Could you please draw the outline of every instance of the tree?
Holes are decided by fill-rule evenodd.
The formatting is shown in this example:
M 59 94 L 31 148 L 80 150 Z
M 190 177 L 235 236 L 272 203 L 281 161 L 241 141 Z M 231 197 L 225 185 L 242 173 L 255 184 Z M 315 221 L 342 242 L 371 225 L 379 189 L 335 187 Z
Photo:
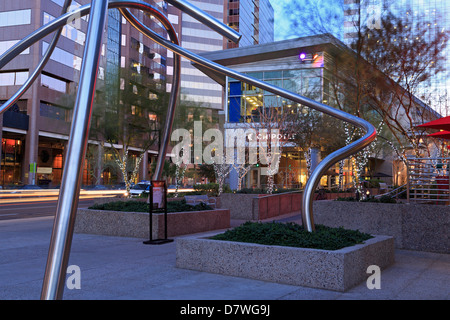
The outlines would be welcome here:
M 275 105 L 271 105 L 265 104 L 264 107 L 257 107 L 255 115 L 249 121 L 249 127 L 254 129 L 257 135 L 254 139 L 258 139 L 258 158 L 260 163 L 264 165 L 262 173 L 267 176 L 267 193 L 272 195 L 274 188 L 274 177 L 278 172 L 283 147 L 289 142 L 289 137 L 292 132 L 289 123 L 289 117 L 291 113 L 292 104 L 287 101 L 276 99 Z
M 369 7 L 358 1 L 346 12 L 341 1 L 324 8 L 323 1 L 300 0 L 288 2 L 285 10 L 293 25 L 292 32 L 301 35 L 306 28 L 309 35 L 329 33 L 336 35 L 335 21 L 342 25 L 342 18 L 336 11 L 345 14 L 347 26 L 352 26 L 353 41 L 350 54 L 345 52 L 335 59 L 334 69 L 324 71 L 324 92 L 329 91 L 328 104 L 369 121 L 376 127 L 381 127 L 382 139 L 377 139 L 377 148 L 384 148 L 388 144 L 400 158 L 405 159 L 408 149 L 420 156 L 422 147 L 428 147 L 427 143 L 422 143 L 424 131 L 415 130 L 416 125 L 430 120 L 439 115 L 422 102 L 439 101 L 439 107 L 445 110 L 446 106 L 441 103 L 443 99 L 437 99 L 435 93 L 427 90 L 431 81 L 440 81 L 444 73 L 443 66 L 444 54 L 448 39 L 448 31 L 441 27 L 437 12 L 435 21 L 423 21 L 423 17 L 416 21 L 412 10 L 404 9 L 400 17 L 389 10 L 394 1 L 385 6 L 378 6 L 376 14 L 372 15 Z M 346 129 L 347 144 L 362 134 L 357 129 L 348 125 Z M 355 161 L 365 161 L 362 153 L 354 157 Z
M 342 22 L 343 12 L 343 1 L 329 0 L 285 0 L 282 5 L 283 16 L 290 22 L 290 28 L 285 31 L 287 37 L 309 36 L 311 35 L 329 33 L 339 38 L 341 36 L 343 24 Z
M 432 32 L 431 23 L 426 21 L 416 22 L 411 15 L 398 17 L 390 13 L 381 19 L 381 27 L 375 29 L 363 28 L 361 35 L 353 44 L 354 48 L 360 48 L 360 55 L 377 68 L 366 81 L 365 92 L 370 98 L 373 108 L 382 118 L 401 147 L 404 157 L 409 146 L 411 147 L 415 155 L 419 157 L 421 147 L 426 145 L 420 143 L 424 136 L 424 131 L 419 131 L 414 129 L 416 125 L 433 120 L 440 116 L 434 111 L 417 98 L 421 97 L 425 101 L 429 100 L 426 96 L 433 94 L 426 90 L 432 80 L 445 71 L 444 64 L 446 58 L 444 54 L 447 45 L 449 32 Z M 426 152 L 430 156 L 430 151 L 427 147 Z

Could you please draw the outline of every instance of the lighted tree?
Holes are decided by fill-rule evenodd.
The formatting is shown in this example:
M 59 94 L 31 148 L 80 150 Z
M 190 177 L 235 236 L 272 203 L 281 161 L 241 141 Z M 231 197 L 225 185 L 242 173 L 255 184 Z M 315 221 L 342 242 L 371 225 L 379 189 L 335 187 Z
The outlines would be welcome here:
M 409 146 L 418 157 L 421 153 L 420 149 L 424 146 L 428 156 L 430 155 L 430 149 L 423 143 L 424 131 L 414 129 L 417 125 L 440 117 L 437 113 L 422 101 L 428 101 L 433 92 L 427 92 L 426 88 L 431 86 L 431 81 L 439 78 L 445 72 L 444 65 L 446 58 L 444 54 L 449 35 L 448 31 L 442 30 L 436 33 L 436 27 L 428 21 L 415 21 L 411 14 L 400 17 L 390 14 L 381 19 L 381 28 L 363 28 L 361 37 L 355 41 L 352 48 L 358 48 L 362 57 L 377 68 L 371 70 L 370 76 L 365 78 L 364 92 L 369 98 L 374 111 L 378 112 L 405 154 Z
M 285 100 L 278 99 L 274 104 L 256 108 L 256 116 L 252 118 L 248 125 L 257 133 L 258 147 L 258 152 L 259 162 L 263 165 L 261 168 L 263 174 L 267 176 L 267 186 L 266 190 L 268 194 L 272 194 L 274 190 L 274 176 L 278 173 L 283 147 L 289 142 L 289 138 L 292 133 L 288 120 L 293 108 L 293 103 Z

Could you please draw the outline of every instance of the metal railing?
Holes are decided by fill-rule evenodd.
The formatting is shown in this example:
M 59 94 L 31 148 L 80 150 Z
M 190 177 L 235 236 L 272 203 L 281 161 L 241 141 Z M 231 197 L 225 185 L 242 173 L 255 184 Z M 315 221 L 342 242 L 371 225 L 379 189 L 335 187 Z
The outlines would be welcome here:
M 449 180 L 450 158 L 425 158 L 407 157 L 407 202 L 434 204 L 438 204 L 445 205 L 450 203 L 450 185 Z
M 0 106 L 0 114 L 9 109 L 31 85 L 43 69 L 56 45 L 62 28 L 73 20 L 88 14 L 90 15 L 76 101 L 64 168 L 71 168 L 64 171 L 52 234 L 41 299 L 58 299 L 62 298 L 66 270 L 70 253 L 78 199 L 80 192 L 80 180 L 82 169 L 82 164 L 86 151 L 90 121 L 101 52 L 101 47 L 108 7 L 119 9 L 124 18 L 134 27 L 145 36 L 174 53 L 174 74 L 167 115 L 162 137 L 162 141 L 155 171 L 154 180 L 159 180 L 170 137 L 180 85 L 180 67 L 179 58 L 183 57 L 195 63 L 221 74 L 255 86 L 272 93 L 314 109 L 361 128 L 365 133 L 363 137 L 340 149 L 335 151 L 322 160 L 313 172 L 304 189 L 302 205 L 302 220 L 305 227 L 310 232 L 314 231 L 314 227 L 312 203 L 315 191 L 321 178 L 332 165 L 362 150 L 375 140 L 376 130 L 372 124 L 360 118 L 241 73 L 220 65 L 180 47 L 175 30 L 167 17 L 156 8 L 142 1 L 134 0 L 92 0 L 91 4 L 84 5 L 66 13 L 71 1 L 67 0 L 64 3 L 63 14 L 24 38 L 0 56 L 0 69 L 24 50 L 49 34 L 56 32 L 51 44 L 28 80 L 9 100 Z M 238 41 L 240 37 L 235 31 L 184 0 L 166 0 L 171 4 L 232 41 Z M 170 41 L 147 27 L 128 10 L 137 9 L 151 14 L 166 28 Z
M 388 196 L 392 198 L 398 198 L 399 196 L 400 195 L 406 192 L 407 192 L 407 184 L 405 184 L 403 185 L 398 187 L 392 190 L 385 193 L 379 194 L 374 196 L 374 198 L 380 198 L 384 196 Z

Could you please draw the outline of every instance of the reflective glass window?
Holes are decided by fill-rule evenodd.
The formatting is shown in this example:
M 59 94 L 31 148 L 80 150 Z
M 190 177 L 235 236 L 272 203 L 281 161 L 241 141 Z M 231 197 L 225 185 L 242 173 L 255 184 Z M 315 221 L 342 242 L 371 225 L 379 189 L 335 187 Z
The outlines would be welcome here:
M 8 41 L 0 41 L 0 55 L 2 55 L 4 53 L 19 41 L 20 40 L 10 40 Z M 27 48 L 21 53 L 19 54 L 29 54 L 30 51 L 29 48 Z
M 65 93 L 67 92 L 67 84 L 66 82 L 47 75 L 43 74 L 41 76 L 41 85 L 50 89 Z
M 31 9 L 24 9 L 26 10 L 22 10 L 10 11 L 0 12 L 0 27 L 13 26 L 22 25 L 31 23 Z

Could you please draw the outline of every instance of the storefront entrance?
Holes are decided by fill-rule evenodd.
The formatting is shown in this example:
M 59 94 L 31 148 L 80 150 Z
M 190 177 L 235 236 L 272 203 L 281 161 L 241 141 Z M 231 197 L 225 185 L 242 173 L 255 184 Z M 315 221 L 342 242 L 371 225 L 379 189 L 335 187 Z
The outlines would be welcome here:
M 24 145 L 23 140 L 16 138 L 2 138 L 2 142 L 1 149 L 2 154 L 0 166 L 0 182 L 3 188 L 21 184 L 21 179 L 22 165 Z

